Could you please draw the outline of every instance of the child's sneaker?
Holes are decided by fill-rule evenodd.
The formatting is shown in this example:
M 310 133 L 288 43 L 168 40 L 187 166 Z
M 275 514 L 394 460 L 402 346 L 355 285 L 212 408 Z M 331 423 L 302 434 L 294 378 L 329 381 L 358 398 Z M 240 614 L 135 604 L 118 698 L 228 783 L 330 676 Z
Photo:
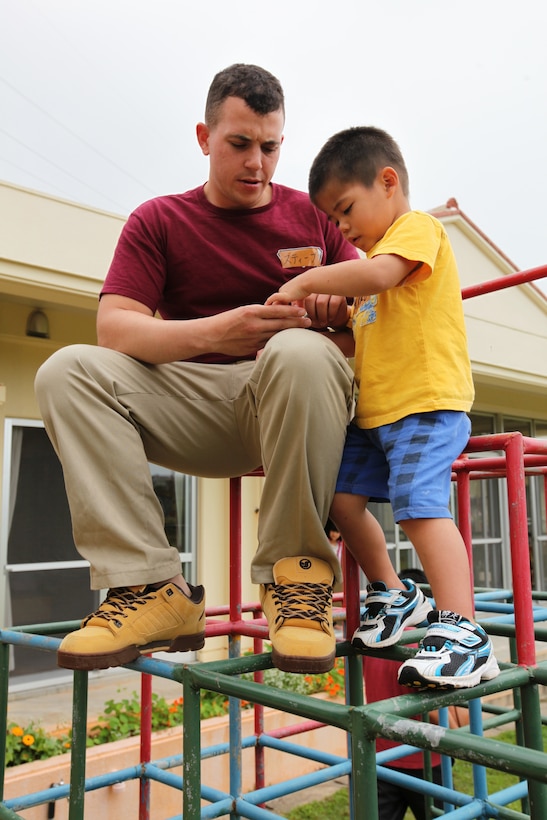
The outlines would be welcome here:
M 359 628 L 355 632 L 352 639 L 352 645 L 358 650 L 387 647 L 397 643 L 406 627 L 415 626 L 424 621 L 428 613 L 432 611 L 431 605 L 419 587 L 411 579 L 403 579 L 407 590 L 395 589 L 388 589 L 383 582 L 374 582 L 367 586 L 367 594 L 365 600 L 365 608 Z
M 415 657 L 407 661 L 400 667 L 398 678 L 399 684 L 420 688 L 467 688 L 475 686 L 482 680 L 491 680 L 499 674 L 500 670 L 493 652 L 492 642 L 482 627 L 451 611 L 444 610 L 431 612 L 428 616 L 429 626 Z

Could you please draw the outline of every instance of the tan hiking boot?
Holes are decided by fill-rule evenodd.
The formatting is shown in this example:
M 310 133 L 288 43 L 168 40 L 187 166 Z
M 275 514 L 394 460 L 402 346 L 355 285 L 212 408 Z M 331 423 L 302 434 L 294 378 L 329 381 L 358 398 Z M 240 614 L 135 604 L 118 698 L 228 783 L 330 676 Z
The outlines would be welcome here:
M 157 589 L 150 586 L 129 587 L 110 589 L 106 598 L 96 611 L 83 620 L 80 629 L 65 636 L 59 647 L 57 658 L 59 667 L 81 670 L 102 669 L 131 662 L 143 654 L 159 651 L 169 652 L 198 650 L 204 646 L 205 624 L 205 594 L 202 586 L 192 587 L 192 597 L 188 598 L 174 583 L 167 583 Z
M 284 671 L 310 674 L 327 672 L 333 667 L 335 658 L 335 640 L 332 616 L 332 595 L 334 579 L 333 572 L 329 564 L 321 559 L 300 556 L 280 559 L 273 567 L 274 583 L 261 586 L 261 604 L 269 625 L 273 661 L 276 667 Z

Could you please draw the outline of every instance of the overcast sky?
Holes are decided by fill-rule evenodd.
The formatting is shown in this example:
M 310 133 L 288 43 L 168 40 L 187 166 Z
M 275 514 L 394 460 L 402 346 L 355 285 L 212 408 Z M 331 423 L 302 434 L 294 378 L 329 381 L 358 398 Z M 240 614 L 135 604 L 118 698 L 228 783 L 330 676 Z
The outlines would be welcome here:
M 236 61 L 259 63 L 278 76 L 285 88 L 287 116 L 283 149 L 275 180 L 306 191 L 308 168 L 329 135 L 351 125 L 372 124 L 388 130 L 401 145 L 410 174 L 412 207 L 428 211 L 455 196 L 460 207 L 521 270 L 547 264 L 547 47 L 547 4 L 542 0 L 383 0 L 280 0 L 264 3 L 217 0 L 0 0 L 0 179 L 124 215 L 152 196 L 185 190 L 205 182 L 208 167 L 195 139 L 195 123 L 202 119 L 206 92 L 214 73 Z

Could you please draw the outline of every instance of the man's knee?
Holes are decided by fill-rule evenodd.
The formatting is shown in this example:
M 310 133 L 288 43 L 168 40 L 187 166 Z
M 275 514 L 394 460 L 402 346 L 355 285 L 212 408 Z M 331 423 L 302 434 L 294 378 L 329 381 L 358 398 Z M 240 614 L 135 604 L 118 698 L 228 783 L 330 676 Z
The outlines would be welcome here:
M 74 370 L 75 363 L 79 362 L 88 349 L 94 350 L 94 346 L 81 344 L 63 347 L 51 355 L 40 367 L 37 372 L 34 385 L 37 398 L 56 397 L 62 400 L 69 376 Z
M 268 363 L 279 367 L 287 377 L 292 374 L 305 376 L 305 380 L 311 376 L 320 381 L 327 373 L 332 372 L 350 384 L 354 378 L 345 358 L 337 346 L 322 334 L 303 329 L 289 329 L 276 334 L 268 343 L 263 355 L 267 357 Z

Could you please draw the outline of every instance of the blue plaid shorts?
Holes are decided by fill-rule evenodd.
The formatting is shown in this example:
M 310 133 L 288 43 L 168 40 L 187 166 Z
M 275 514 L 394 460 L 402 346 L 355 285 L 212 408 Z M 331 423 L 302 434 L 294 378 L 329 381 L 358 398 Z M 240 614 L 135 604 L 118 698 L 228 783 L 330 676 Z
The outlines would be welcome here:
M 449 507 L 452 462 L 461 454 L 469 439 L 471 428 L 469 417 L 464 412 L 444 410 L 407 416 L 396 422 L 371 429 L 362 429 L 353 424 L 349 425 L 335 492 L 364 496 L 373 501 L 391 502 L 396 521 L 426 518 L 452 518 Z

